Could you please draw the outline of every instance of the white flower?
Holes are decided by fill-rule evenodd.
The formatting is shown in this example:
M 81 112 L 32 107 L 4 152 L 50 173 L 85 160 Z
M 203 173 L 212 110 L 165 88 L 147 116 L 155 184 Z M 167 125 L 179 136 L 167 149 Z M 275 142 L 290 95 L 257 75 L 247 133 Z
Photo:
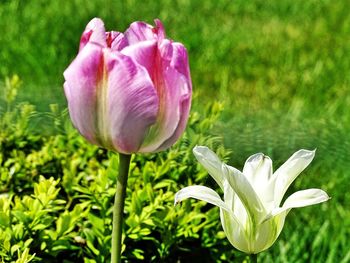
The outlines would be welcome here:
M 245 164 L 242 172 L 222 162 L 215 153 L 206 147 L 202 146 L 196 146 L 193 150 L 195 156 L 217 183 L 223 191 L 224 195 L 224 200 L 213 190 L 204 186 L 190 186 L 183 189 L 176 193 L 175 198 L 175 204 L 176 204 L 187 198 L 193 198 L 205 201 L 219 207 L 221 220 L 224 231 L 231 244 L 236 248 L 248 254 L 255 254 L 267 249 L 273 244 L 279 235 L 283 227 L 285 218 L 290 210 L 294 208 L 307 206 L 327 201 L 330 197 L 323 190 L 317 189 L 309 189 L 296 192 L 287 198 L 282 207 L 280 205 L 283 197 L 290 185 L 294 180 L 310 163 L 314 157 L 315 151 L 301 150 L 295 153 L 278 169 L 273 174 L 272 169 L 272 162 L 269 157 L 261 153 L 250 156 L 247 160 Z

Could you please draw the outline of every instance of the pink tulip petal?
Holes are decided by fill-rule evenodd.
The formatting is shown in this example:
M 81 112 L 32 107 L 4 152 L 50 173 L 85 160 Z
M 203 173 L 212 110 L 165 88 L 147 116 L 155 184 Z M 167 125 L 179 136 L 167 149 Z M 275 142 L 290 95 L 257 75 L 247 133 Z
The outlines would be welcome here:
M 165 31 L 164 27 L 162 23 L 159 19 L 155 19 L 154 21 L 156 26 L 154 32 L 158 35 L 158 39 L 161 40 L 162 40 L 166 37 L 165 32 Z
M 156 40 L 150 40 L 148 41 L 143 41 L 133 45 L 125 47 L 121 52 L 123 54 L 134 59 L 137 63 L 145 67 L 151 77 L 153 74 L 156 55 L 157 49 L 157 44 Z
M 183 53 L 186 55 L 180 57 L 178 52 L 179 48 L 174 48 L 174 55 L 171 61 L 171 63 L 177 71 L 173 74 L 169 74 L 169 78 L 173 80 L 169 80 L 169 83 L 174 83 L 174 87 L 182 87 L 181 96 L 179 100 L 179 104 L 180 120 L 175 131 L 171 137 L 165 141 L 162 145 L 158 147 L 157 151 L 165 150 L 166 149 L 175 143 L 182 134 L 186 127 L 188 119 L 191 106 L 192 88 L 191 79 L 189 71 L 187 56 L 187 52 Z M 185 75 L 180 75 L 177 73 L 182 73 Z M 183 62 L 187 59 L 186 63 Z
M 172 45 L 171 41 L 167 40 L 163 40 L 160 44 L 158 58 L 155 68 L 155 73 L 153 77 L 153 81 L 157 90 L 158 95 L 160 98 L 160 107 L 156 125 L 152 126 L 148 135 L 140 151 L 143 152 L 150 152 L 163 150 L 175 142 L 181 134 L 186 126 L 191 100 L 192 87 L 191 86 L 191 80 L 173 67 L 172 64 L 176 64 L 176 58 L 174 58 L 179 52 L 174 52 L 177 48 Z
M 179 100 L 179 104 L 180 120 L 178 123 L 177 127 L 172 136 L 163 143 L 156 151 L 160 151 L 166 149 L 175 143 L 181 135 L 185 129 L 188 119 L 191 105 L 191 101 L 192 87 L 188 59 L 187 52 L 183 45 L 179 43 L 171 43 L 173 53 L 170 60 L 170 66 L 177 71 L 170 74 L 165 75 L 168 79 L 168 83 L 173 83 L 173 85 L 169 84 L 169 86 L 178 87 L 182 88 L 181 93 Z
M 181 97 L 179 105 L 180 116 L 180 120 L 175 131 L 174 131 L 173 135 L 155 150 L 156 152 L 164 150 L 168 148 L 174 144 L 182 134 L 185 130 L 189 115 L 191 104 L 191 96 L 190 94 L 186 94 Z
M 189 61 L 187 51 L 185 47 L 180 43 L 176 42 L 172 42 L 173 51 L 173 55 L 171 59 L 171 66 L 175 68 L 175 69 L 186 77 L 189 81 L 191 83 L 190 71 L 189 66 Z
M 110 131 L 114 147 L 118 152 L 127 153 L 137 152 L 141 145 L 151 125 L 155 123 L 157 116 L 159 104 L 158 97 L 155 89 L 146 69 L 130 58 L 120 53 L 111 53 L 106 57 L 106 61 L 108 76 L 108 91 Z
M 98 18 L 93 18 L 88 24 L 85 29 L 81 37 L 79 51 L 83 49 L 86 45 L 88 42 L 92 42 L 102 46 L 102 47 L 106 47 L 106 40 L 105 29 L 104 24 L 102 20 Z
M 114 31 L 110 31 L 112 32 L 108 32 L 109 34 L 110 39 L 109 40 L 110 42 L 108 46 L 114 51 L 119 51 L 121 50 L 128 45 L 128 42 L 123 33 L 118 32 Z
M 86 137 L 91 143 L 97 143 L 95 136 L 96 132 L 95 124 L 96 118 L 96 86 L 100 78 L 99 74 L 103 56 L 102 49 L 98 46 L 89 42 L 82 51 L 81 50 L 75 59 L 64 72 L 64 76 L 65 80 L 64 87 L 65 94 L 67 98 L 70 116 L 74 125 L 84 137 Z
M 125 32 L 125 37 L 127 38 L 129 45 L 132 45 L 142 41 L 148 40 L 152 40 L 157 39 L 157 36 L 154 31 L 154 28 L 150 25 L 146 23 L 142 22 L 135 22 L 130 25 L 130 26 Z

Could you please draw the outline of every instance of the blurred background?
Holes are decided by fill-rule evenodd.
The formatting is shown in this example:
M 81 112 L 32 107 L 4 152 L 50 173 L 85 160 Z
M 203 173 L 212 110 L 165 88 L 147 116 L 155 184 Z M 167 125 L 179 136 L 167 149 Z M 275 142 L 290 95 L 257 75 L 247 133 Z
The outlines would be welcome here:
M 339 247 L 349 243 L 350 221 L 349 203 L 350 199 L 350 88 L 350 1 L 346 0 L 264 0 L 160 0 L 156 1 L 72 0 L 0 0 L 0 72 L 1 86 L 6 85 L 6 79 L 17 74 L 22 81 L 17 100 L 33 103 L 39 112 L 49 111 L 50 104 L 58 104 L 61 111 L 67 107 L 63 92 L 63 72 L 76 55 L 81 34 L 90 19 L 97 16 L 103 19 L 107 30 L 124 31 L 134 20 L 141 20 L 153 24 L 153 18 L 162 19 L 169 38 L 184 43 L 189 53 L 194 92 L 193 110 L 203 112 L 205 104 L 217 101 L 223 103 L 223 109 L 213 135 L 221 135 L 226 148 L 231 150 L 230 163 L 240 169 L 249 155 L 258 152 L 268 154 L 274 161 L 275 168 L 300 148 L 317 149 L 315 160 L 307 170 L 293 185 L 292 190 L 313 187 L 325 189 L 332 198 L 325 211 L 314 207 L 291 213 L 291 217 L 300 217 L 307 223 L 310 216 L 318 217 L 318 227 L 324 226 L 322 237 L 331 241 L 335 233 L 342 233 L 342 237 L 329 253 L 341 253 Z M 301 232 L 303 227 L 294 223 L 291 219 L 288 230 L 281 233 L 286 240 L 297 227 Z M 350 262 L 350 254 L 346 253 L 342 262 Z M 38 131 L 41 123 L 36 123 Z

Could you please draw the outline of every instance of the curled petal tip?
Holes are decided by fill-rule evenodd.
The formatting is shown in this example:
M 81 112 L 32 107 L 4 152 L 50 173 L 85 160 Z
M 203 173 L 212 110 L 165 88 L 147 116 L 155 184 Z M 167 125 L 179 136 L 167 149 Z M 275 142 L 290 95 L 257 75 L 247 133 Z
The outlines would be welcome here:
M 314 155 L 316 151 L 316 149 L 311 150 L 303 149 L 299 149 L 301 150 L 297 151 L 298 154 L 299 152 L 301 157 L 303 156 L 307 156 Z
M 164 39 L 165 37 L 165 32 L 164 27 L 161 21 L 158 18 L 154 20 L 156 26 L 155 29 L 157 34 L 160 39 Z
M 201 154 L 201 155 L 205 152 L 209 150 L 209 148 L 205 146 L 196 145 L 193 149 L 193 152 L 196 154 Z
M 105 29 L 103 21 L 99 18 L 93 18 L 87 25 L 81 37 L 79 48 L 79 50 L 81 50 L 85 47 L 88 42 L 92 42 L 96 44 L 100 45 L 104 47 L 106 46 L 106 42 Z
M 149 40 L 153 40 L 156 38 L 152 26 L 144 22 L 136 21 L 138 22 L 133 22 L 130 26 L 125 32 L 124 34 L 129 44 L 130 45 L 131 45 L 144 41 Z
M 104 26 L 104 22 L 102 21 L 103 20 L 97 17 L 94 17 L 94 19 L 93 17 L 87 25 L 86 28 L 92 29 L 96 27 Z

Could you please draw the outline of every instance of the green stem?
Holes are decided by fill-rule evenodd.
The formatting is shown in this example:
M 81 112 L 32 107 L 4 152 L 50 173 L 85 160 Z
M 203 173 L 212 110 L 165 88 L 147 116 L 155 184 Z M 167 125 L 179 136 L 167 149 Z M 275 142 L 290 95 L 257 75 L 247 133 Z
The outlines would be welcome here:
M 252 263 L 257 263 L 258 262 L 257 259 L 257 254 L 251 254 L 249 255 L 250 261 Z
M 120 154 L 119 155 L 119 172 L 117 182 L 117 187 L 114 201 L 113 212 L 113 219 L 112 240 L 111 263 L 121 263 L 121 245 L 122 231 L 123 215 L 124 205 L 126 193 L 128 174 L 129 170 L 131 155 Z

